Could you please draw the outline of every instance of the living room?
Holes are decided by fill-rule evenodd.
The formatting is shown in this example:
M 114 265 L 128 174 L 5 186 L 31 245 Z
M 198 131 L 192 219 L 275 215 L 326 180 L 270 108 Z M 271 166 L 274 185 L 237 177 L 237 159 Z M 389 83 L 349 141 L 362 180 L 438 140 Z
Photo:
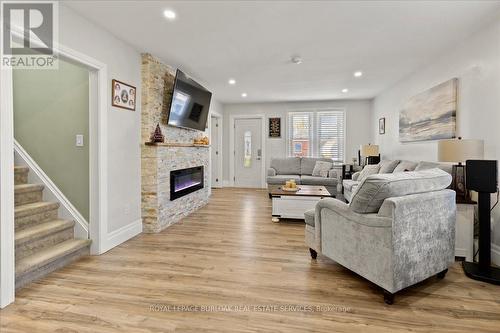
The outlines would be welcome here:
M 1 332 L 160 332 L 187 331 L 246 332 L 360 331 L 367 332 L 497 332 L 500 325 L 500 214 L 498 194 L 500 75 L 500 1 L 108 1 L 2 2 L 2 28 L 12 35 L 9 49 L 2 45 L 0 147 L 15 154 L 2 154 L 0 162 L 0 300 Z M 22 64 L 24 54 L 6 52 L 26 42 L 20 10 L 36 11 L 53 26 L 51 50 L 58 67 L 53 67 L 43 51 L 36 66 Z M 62 95 L 44 93 L 44 86 L 57 85 Z M 46 44 L 45 33 L 33 26 L 32 34 L 42 33 L 35 45 Z M 86 164 L 85 178 L 74 166 Z M 74 198 L 86 198 L 84 210 Z M 86 82 L 68 81 L 78 75 Z

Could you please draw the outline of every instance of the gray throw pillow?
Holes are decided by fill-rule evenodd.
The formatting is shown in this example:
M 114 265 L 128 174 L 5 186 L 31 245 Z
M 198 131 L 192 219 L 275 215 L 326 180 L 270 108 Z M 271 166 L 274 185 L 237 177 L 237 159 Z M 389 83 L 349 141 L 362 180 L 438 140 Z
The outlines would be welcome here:
M 358 177 L 357 181 L 361 182 L 369 176 L 375 174 L 376 174 L 379 172 L 380 166 L 378 165 L 366 165 L 360 173 L 359 177 Z
M 313 176 L 321 177 L 326 178 L 328 177 L 328 173 L 331 168 L 332 168 L 333 164 L 334 163 L 322 161 L 317 161 L 313 170 L 312 175 Z
M 401 161 L 397 160 L 384 160 L 379 163 L 380 168 L 379 173 L 392 173 L 399 163 Z
M 393 173 L 409 171 L 414 171 L 417 164 L 416 162 L 408 161 L 401 161 L 396 167 L 393 171 Z

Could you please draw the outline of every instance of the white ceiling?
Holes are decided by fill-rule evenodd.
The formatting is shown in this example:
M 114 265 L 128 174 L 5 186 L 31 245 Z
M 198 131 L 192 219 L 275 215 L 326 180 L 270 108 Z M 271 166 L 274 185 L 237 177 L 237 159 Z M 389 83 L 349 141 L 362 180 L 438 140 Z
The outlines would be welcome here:
M 68 6 L 110 31 L 142 52 L 150 52 L 175 68 L 179 67 L 212 90 L 221 102 L 247 102 L 371 98 L 445 51 L 496 17 L 500 9 L 500 1 L 264 1 L 70 1 Z M 166 8 L 176 11 L 177 18 L 170 22 L 162 16 Z M 297 66 L 289 61 L 292 55 L 300 55 L 304 62 Z M 352 74 L 356 70 L 363 70 L 363 78 L 355 79 Z M 227 82 L 229 78 L 236 78 L 237 84 L 231 87 Z M 245 100 L 240 96 L 243 91 L 249 94 Z M 340 91 L 347 87 L 350 91 L 345 94 Z

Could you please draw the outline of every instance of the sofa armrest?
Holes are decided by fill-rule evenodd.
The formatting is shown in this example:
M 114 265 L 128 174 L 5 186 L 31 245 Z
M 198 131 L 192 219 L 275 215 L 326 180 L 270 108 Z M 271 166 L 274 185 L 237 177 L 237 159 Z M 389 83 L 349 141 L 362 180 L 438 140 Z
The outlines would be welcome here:
M 383 215 L 392 215 L 393 255 L 394 274 L 398 277 L 395 281 L 396 291 L 421 281 L 448 268 L 450 264 L 454 262 L 455 250 L 455 237 L 456 211 L 455 192 L 450 190 L 435 191 L 385 199 L 383 206 L 384 210 Z
M 339 178 L 338 175 L 338 171 L 334 168 L 333 168 L 328 171 L 328 178 L 333 178 L 337 179 Z
M 277 172 L 276 169 L 275 169 L 271 167 L 269 169 L 268 167 L 267 176 L 276 176 Z
M 352 174 L 352 180 L 356 181 L 358 179 L 361 172 L 359 171 Z

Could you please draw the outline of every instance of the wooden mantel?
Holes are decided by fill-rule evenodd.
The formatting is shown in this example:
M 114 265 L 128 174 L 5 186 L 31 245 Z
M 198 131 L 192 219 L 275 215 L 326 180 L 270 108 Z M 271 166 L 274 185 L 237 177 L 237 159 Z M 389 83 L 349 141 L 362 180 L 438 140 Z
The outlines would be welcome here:
M 159 143 L 149 142 L 146 142 L 145 145 L 150 146 L 157 146 L 162 147 L 160 146 L 167 147 L 188 147 L 205 148 L 209 148 L 210 146 L 211 145 L 206 145 L 190 143 L 169 142 Z

